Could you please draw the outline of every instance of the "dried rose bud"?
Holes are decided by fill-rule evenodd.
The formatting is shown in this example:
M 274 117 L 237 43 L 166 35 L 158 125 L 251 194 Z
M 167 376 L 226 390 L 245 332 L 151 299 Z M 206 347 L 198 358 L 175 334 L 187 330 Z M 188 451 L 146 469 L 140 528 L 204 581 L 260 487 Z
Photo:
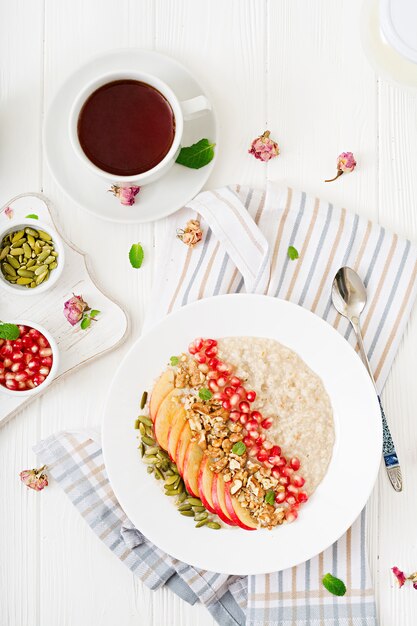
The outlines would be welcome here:
M 47 475 L 42 472 L 46 469 L 46 465 L 45 465 L 38 469 L 35 468 L 30 470 L 26 470 L 22 471 L 19 475 L 21 480 L 27 487 L 36 491 L 40 491 L 44 489 L 48 484 L 48 480 Z
M 324 182 L 331 182 L 335 180 L 344 173 L 349 173 L 353 171 L 357 165 L 356 161 L 352 152 L 343 152 L 338 156 L 337 161 L 337 173 L 335 177 Z
M 8 219 L 12 219 L 14 214 L 13 210 L 10 206 L 6 207 L 5 212 L 4 210 L 6 217 L 7 215 Z
M 77 324 L 82 319 L 84 311 L 89 310 L 90 308 L 87 303 L 83 300 L 82 296 L 73 294 L 71 298 L 64 303 L 64 314 L 69 323 L 73 326 Z
M 270 138 L 270 131 L 267 130 L 260 136 L 254 139 L 248 152 L 256 158 L 261 160 L 265 162 L 279 155 L 279 147 L 277 143 Z
M 203 233 L 200 226 L 200 222 L 197 220 L 190 220 L 186 225 L 185 229 L 177 229 L 177 237 L 185 244 L 192 248 L 202 239 Z
M 113 193 L 113 195 L 119 199 L 121 204 L 127 206 L 132 206 L 135 202 L 135 196 L 140 192 L 140 186 L 121 187 L 117 185 L 113 185 L 109 191 Z
M 397 580 L 400 588 L 403 586 L 406 580 L 406 577 L 403 571 L 399 570 L 399 568 L 395 566 L 391 568 L 393 573 Z
M 417 572 L 415 572 L 408 576 L 407 579 L 412 581 L 414 589 L 416 589 L 417 591 Z

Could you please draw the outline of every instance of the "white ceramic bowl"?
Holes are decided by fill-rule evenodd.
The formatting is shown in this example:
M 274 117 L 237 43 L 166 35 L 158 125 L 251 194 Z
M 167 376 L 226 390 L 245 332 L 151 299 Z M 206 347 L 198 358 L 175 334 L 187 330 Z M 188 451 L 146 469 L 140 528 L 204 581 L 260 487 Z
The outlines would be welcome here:
M 21 391 L 14 391 L 7 388 L 0 384 L 0 394 L 17 397 L 26 397 L 33 396 L 45 390 L 52 382 L 56 376 L 59 366 L 59 350 L 56 342 L 52 335 L 42 326 L 36 323 L 25 320 L 20 319 L 16 320 L 6 320 L 9 322 L 18 325 L 23 325 L 38 330 L 48 341 L 52 350 L 53 361 L 52 366 L 48 375 L 43 382 L 39 386 L 29 390 Z
M 24 286 L 9 283 L 5 278 L 0 267 L 0 287 L 14 295 L 31 296 L 43 293 L 50 289 L 56 284 L 62 273 L 65 261 L 65 255 L 64 246 L 62 240 L 54 228 L 40 221 L 36 220 L 24 221 L 19 219 L 9 221 L 6 227 L 0 231 L 0 243 L 8 233 L 20 230 L 28 227 L 37 230 L 41 230 L 49 234 L 52 238 L 55 248 L 58 253 L 57 262 L 57 268 L 50 272 L 48 280 L 42 283 L 38 287 L 32 288 L 28 288 Z

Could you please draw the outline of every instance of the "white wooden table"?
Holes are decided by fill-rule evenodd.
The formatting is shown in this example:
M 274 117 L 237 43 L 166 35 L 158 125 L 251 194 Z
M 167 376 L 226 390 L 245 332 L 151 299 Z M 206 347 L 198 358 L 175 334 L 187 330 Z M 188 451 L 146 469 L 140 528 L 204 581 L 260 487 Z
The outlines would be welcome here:
M 212 187 L 236 181 L 263 186 L 267 178 L 288 182 L 376 220 L 413 240 L 417 239 L 416 197 L 417 95 L 377 79 L 362 52 L 359 35 L 361 0 L 108 0 L 0 0 L 0 204 L 24 191 L 43 191 L 58 207 L 61 226 L 68 238 L 91 255 L 96 276 L 106 290 L 125 306 L 132 319 L 132 336 L 121 349 L 89 365 L 57 385 L 9 423 L 0 431 L 0 622 L 2 626 L 91 626 L 136 625 L 207 626 L 215 623 L 203 607 L 190 607 L 166 590 L 153 593 L 137 581 L 94 536 L 63 493 L 53 484 L 41 494 L 27 491 L 17 480 L 19 470 L 35 465 L 31 445 L 58 429 L 99 424 L 107 386 L 128 345 L 139 335 L 153 275 L 153 225 L 117 226 L 96 220 L 75 206 L 56 185 L 44 161 L 41 132 L 43 117 L 55 91 L 68 74 L 95 54 L 123 47 L 145 47 L 175 56 L 196 74 L 206 86 L 218 114 L 221 138 L 218 163 L 208 184 Z M 416 521 L 417 517 L 417 382 L 417 315 L 415 311 L 384 393 L 384 402 L 405 475 L 405 491 L 400 496 L 392 491 L 382 470 L 369 505 L 369 555 L 375 583 L 381 626 L 410 626 L 417 621 L 417 592 L 410 588 L 399 591 L 393 584 L 389 569 L 394 563 L 408 571 L 417 569 Z M 280 142 L 282 155 L 266 166 L 246 153 L 251 139 L 268 128 Z M 343 150 L 353 150 L 359 163 L 357 171 L 327 186 L 322 181 L 334 174 L 336 156 Z M 131 242 L 142 241 L 147 259 L 140 271 L 131 270 L 127 255 Z

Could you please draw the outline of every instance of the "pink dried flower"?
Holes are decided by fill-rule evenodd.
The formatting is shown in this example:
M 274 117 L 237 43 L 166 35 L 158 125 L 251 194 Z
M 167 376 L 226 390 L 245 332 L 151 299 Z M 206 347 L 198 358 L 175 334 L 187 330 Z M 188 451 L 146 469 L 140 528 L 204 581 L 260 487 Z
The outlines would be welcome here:
M 391 568 L 391 569 L 398 582 L 400 588 L 403 586 L 406 580 L 406 577 L 403 571 L 399 570 L 399 568 L 395 566 Z
M 140 186 L 121 187 L 117 185 L 112 185 L 110 191 L 119 199 L 121 204 L 127 206 L 132 206 L 135 202 L 135 196 L 140 192 Z
M 185 229 L 177 229 L 177 236 L 183 243 L 192 248 L 202 239 L 203 233 L 198 220 L 191 220 L 187 222 Z
M 277 143 L 270 138 L 270 131 L 267 130 L 260 136 L 254 139 L 248 152 L 256 158 L 261 160 L 265 162 L 279 155 L 279 147 Z
M 14 213 L 12 208 L 8 206 L 5 210 L 5 215 L 9 218 L 7 219 L 12 219 Z
M 337 161 L 337 173 L 335 177 L 324 182 L 331 182 L 335 180 L 339 177 L 344 173 L 349 173 L 353 171 L 357 165 L 356 161 L 352 152 L 343 152 L 338 156 Z
M 21 471 L 19 475 L 21 480 L 27 487 L 36 491 L 40 491 L 44 489 L 48 484 L 48 480 L 47 475 L 43 473 L 47 465 L 43 465 L 41 468 Z
M 80 322 L 82 318 L 85 311 L 91 309 L 88 305 L 83 299 L 81 295 L 77 295 L 73 294 L 71 298 L 64 303 L 64 314 L 69 323 L 73 326 Z
M 417 590 L 417 572 L 415 572 L 408 576 L 407 579 L 412 581 L 413 585 L 413 588 Z

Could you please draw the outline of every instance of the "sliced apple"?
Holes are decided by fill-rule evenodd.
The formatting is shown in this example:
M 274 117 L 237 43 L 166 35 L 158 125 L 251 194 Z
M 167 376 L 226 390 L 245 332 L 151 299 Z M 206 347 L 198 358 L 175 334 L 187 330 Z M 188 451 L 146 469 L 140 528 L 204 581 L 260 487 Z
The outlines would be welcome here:
M 167 450 L 169 433 L 172 425 L 175 414 L 178 412 L 179 406 L 178 402 L 179 402 L 178 396 L 180 392 L 176 389 L 173 389 L 162 402 L 155 417 L 154 426 L 154 430 L 155 436 L 160 446 L 165 450 Z
M 176 412 L 173 417 L 172 423 L 168 435 L 168 445 L 167 450 L 171 459 L 175 461 L 176 450 L 179 438 L 184 425 L 187 421 L 186 416 L 186 412 L 183 405 L 179 404 Z
M 209 512 L 216 513 L 213 503 L 212 496 L 212 491 L 213 473 L 209 466 L 209 459 L 207 456 L 203 455 L 199 470 L 198 477 L 198 486 L 199 496 L 203 504 Z
M 198 475 L 203 455 L 203 449 L 195 442 L 190 442 L 187 449 L 184 460 L 183 475 L 185 486 L 188 492 L 195 497 L 199 497 L 198 482 Z
M 179 473 L 183 476 L 184 463 L 185 455 L 192 436 L 191 430 L 187 420 L 181 431 L 178 441 L 174 460 L 177 466 Z
M 222 476 L 214 472 L 213 474 L 212 489 L 212 499 L 215 512 L 220 518 L 221 520 L 230 525 L 235 525 L 231 517 L 228 513 L 226 508 L 224 492 L 224 481 Z
M 256 530 L 257 526 L 250 515 L 247 509 L 243 508 L 235 496 L 230 493 L 232 482 L 228 483 L 224 481 L 224 486 L 225 502 L 227 510 L 232 519 L 237 525 L 243 529 L 248 530 Z
M 152 391 L 149 404 L 149 413 L 152 420 L 154 422 L 159 409 L 159 408 L 168 395 L 174 388 L 175 381 L 174 378 L 174 372 L 172 369 L 168 369 L 162 374 L 156 382 Z

